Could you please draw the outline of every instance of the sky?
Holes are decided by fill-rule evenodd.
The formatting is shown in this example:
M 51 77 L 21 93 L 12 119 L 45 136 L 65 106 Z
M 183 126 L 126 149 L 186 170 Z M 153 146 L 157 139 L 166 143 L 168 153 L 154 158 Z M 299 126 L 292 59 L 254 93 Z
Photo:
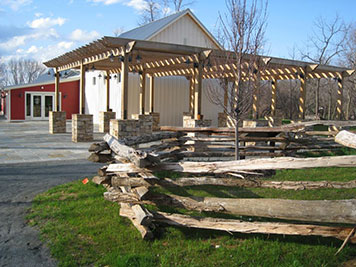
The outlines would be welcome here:
M 144 4 L 144 0 L 0 0 L 0 60 L 4 62 L 12 58 L 33 58 L 43 62 L 104 36 L 114 36 L 115 29 L 122 29 L 126 31 L 137 27 Z M 269 0 L 268 9 L 268 17 L 266 35 L 266 49 L 268 55 L 278 57 L 291 58 L 293 53 L 293 47 L 304 47 L 309 36 L 313 34 L 313 23 L 317 17 L 322 16 L 331 20 L 337 15 L 347 23 L 356 23 L 356 0 Z M 190 7 L 193 12 L 204 25 L 214 34 L 216 31 L 219 14 L 226 14 L 225 0 L 196 0 Z

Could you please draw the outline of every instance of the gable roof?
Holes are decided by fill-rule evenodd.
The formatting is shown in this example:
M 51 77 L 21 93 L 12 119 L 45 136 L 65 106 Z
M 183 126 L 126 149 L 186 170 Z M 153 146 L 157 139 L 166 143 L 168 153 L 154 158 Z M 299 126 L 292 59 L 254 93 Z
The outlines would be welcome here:
M 190 16 L 193 20 L 203 31 L 213 42 L 218 48 L 223 49 L 219 42 L 215 38 L 190 10 L 189 8 L 185 10 L 181 11 L 160 19 L 144 25 L 123 33 L 118 37 L 123 38 L 142 40 L 149 40 L 168 27 L 181 18 L 186 15 Z

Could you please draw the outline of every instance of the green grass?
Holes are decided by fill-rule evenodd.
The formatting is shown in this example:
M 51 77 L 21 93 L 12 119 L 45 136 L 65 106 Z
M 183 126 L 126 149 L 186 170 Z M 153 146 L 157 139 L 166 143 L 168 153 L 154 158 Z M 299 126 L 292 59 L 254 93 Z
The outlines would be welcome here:
M 36 197 L 27 217 L 29 224 L 38 227 L 41 233 L 41 237 L 49 246 L 52 254 L 59 262 L 59 266 L 76 266 L 80 265 L 107 266 L 340 266 L 342 262 L 356 257 L 356 246 L 349 245 L 337 256 L 333 256 L 342 242 L 337 240 L 318 237 L 290 237 L 247 234 L 236 234 L 232 235 L 224 232 L 188 229 L 172 227 L 160 227 L 155 230 L 157 238 L 153 241 L 143 241 L 140 235 L 128 219 L 119 217 L 119 205 L 103 200 L 104 188 L 96 185 L 91 182 L 85 185 L 78 181 L 56 187 Z M 272 197 L 296 199 L 339 199 L 356 198 L 356 189 L 339 190 L 326 189 L 303 191 L 287 191 L 268 189 L 245 189 L 210 186 L 199 186 L 170 191 L 182 195 L 229 197 L 251 197 L 268 198 Z M 320 168 L 317 169 L 278 171 L 274 177 L 268 178 L 275 180 L 322 180 L 345 181 L 356 179 L 356 168 Z M 162 210 L 198 215 L 198 212 L 189 212 L 162 206 Z M 179 175 L 167 173 L 160 173 L 161 177 L 169 175 L 176 179 Z M 201 216 L 217 216 L 217 214 L 202 213 Z M 222 217 L 234 217 L 229 214 Z

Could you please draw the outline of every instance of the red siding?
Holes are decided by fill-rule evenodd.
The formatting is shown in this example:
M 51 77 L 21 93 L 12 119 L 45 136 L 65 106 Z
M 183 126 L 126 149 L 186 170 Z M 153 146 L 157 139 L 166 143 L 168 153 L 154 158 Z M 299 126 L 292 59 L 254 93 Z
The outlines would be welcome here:
M 29 86 L 29 87 L 10 90 L 11 96 L 11 120 L 25 120 L 25 92 L 54 92 L 54 82 L 53 84 L 49 84 L 37 86 Z M 61 110 L 66 111 L 66 115 L 67 119 L 71 119 L 73 114 L 79 113 L 79 81 L 74 81 L 70 82 L 60 83 L 59 90 L 61 94 Z

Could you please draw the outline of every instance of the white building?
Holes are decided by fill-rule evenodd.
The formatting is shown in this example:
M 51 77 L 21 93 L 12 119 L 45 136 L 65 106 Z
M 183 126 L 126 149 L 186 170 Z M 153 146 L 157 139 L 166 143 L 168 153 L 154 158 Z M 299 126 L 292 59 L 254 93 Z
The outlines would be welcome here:
M 217 49 L 222 49 L 219 43 L 189 9 L 187 9 L 156 21 L 123 33 L 119 37 L 123 38 L 150 41 L 178 44 Z M 183 112 L 189 112 L 189 81 L 184 77 L 155 77 L 155 112 L 160 113 L 160 125 L 182 126 Z M 106 107 L 105 72 L 99 71 L 87 71 L 85 78 L 85 113 L 94 115 L 94 123 L 99 123 L 99 111 L 105 111 Z M 132 114 L 139 114 L 139 75 L 130 73 L 129 78 L 129 88 L 128 117 L 130 118 Z M 111 75 L 110 84 L 110 108 L 116 113 L 116 117 L 120 119 L 121 113 L 121 88 L 120 75 Z M 221 107 L 216 106 L 210 102 L 203 85 L 213 81 L 203 80 L 202 108 L 203 118 L 212 120 L 212 125 L 217 126 L 218 113 L 222 111 Z M 148 95 L 146 94 L 145 101 L 148 108 Z M 149 84 L 147 81 L 146 86 L 148 92 Z

